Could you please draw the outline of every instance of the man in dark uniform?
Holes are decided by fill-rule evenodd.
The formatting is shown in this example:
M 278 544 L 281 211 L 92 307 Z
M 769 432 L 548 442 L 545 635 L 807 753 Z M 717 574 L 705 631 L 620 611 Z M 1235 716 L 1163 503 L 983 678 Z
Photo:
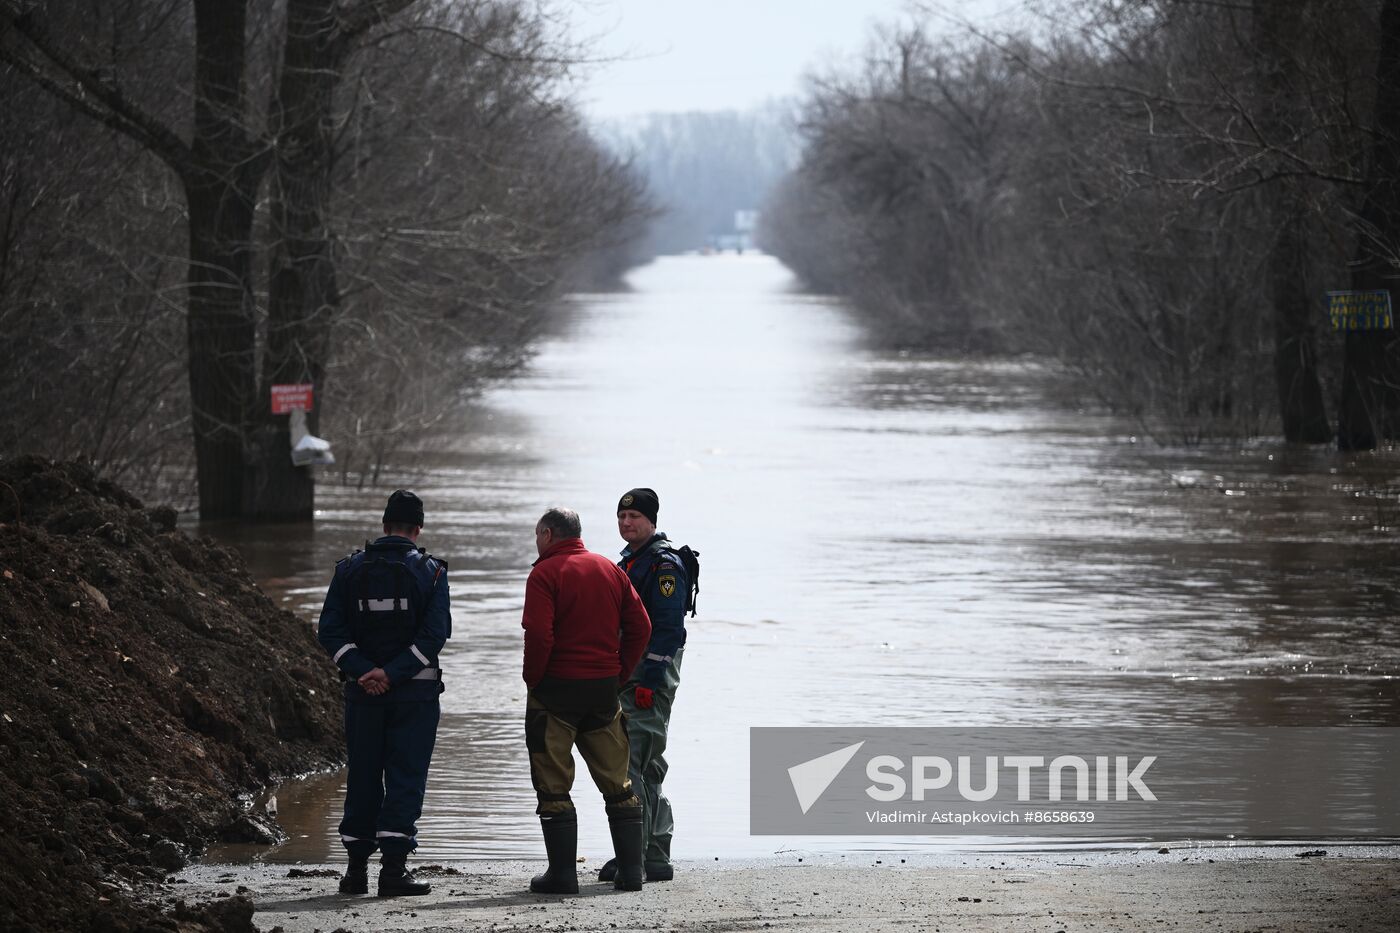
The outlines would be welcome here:
M 552 508 L 541 517 L 535 530 L 538 558 L 528 578 L 523 615 L 524 643 L 523 677 L 528 687 L 525 731 L 532 778 L 549 862 L 548 870 L 531 881 L 530 890 L 539 893 L 577 893 L 577 814 L 570 796 L 574 775 L 572 749 L 576 744 L 605 802 L 616 857 L 615 888 L 640 891 L 643 883 L 641 806 L 629 779 L 628 739 L 618 699 L 619 684 L 640 660 L 651 632 L 646 613 L 627 576 L 607 559 L 584 549 L 578 515 L 570 509 Z
M 398 489 L 391 495 L 382 518 L 384 535 L 338 563 L 319 620 L 318 637 L 345 679 L 345 721 L 348 757 L 347 790 L 340 832 L 351 862 L 339 888 L 345 894 L 368 893 L 368 859 L 377 848 L 382 854 L 377 893 L 381 897 L 428 894 L 429 885 L 416 882 L 406 867 L 407 856 L 416 846 L 416 822 L 421 815 L 427 776 L 439 718 L 439 696 L 443 689 L 438 657 L 451 628 L 446 562 L 428 555 L 415 545 L 424 523 L 423 503 L 414 493 Z
M 644 864 L 646 881 L 670 881 L 673 876 L 670 852 L 673 829 L 673 808 L 661 789 L 668 767 L 664 757 L 671 711 L 679 683 L 679 672 L 686 636 L 684 624 L 686 604 L 691 582 L 665 534 L 656 530 L 660 499 L 651 488 L 634 488 L 621 497 L 617 510 L 619 533 L 627 543 L 618 566 L 625 570 L 646 607 L 652 626 L 650 641 L 640 665 L 627 677 L 620 699 L 627 721 L 630 750 L 630 778 L 642 802 L 645 837 Z M 616 870 L 611 861 L 599 871 L 600 880 L 608 880 Z

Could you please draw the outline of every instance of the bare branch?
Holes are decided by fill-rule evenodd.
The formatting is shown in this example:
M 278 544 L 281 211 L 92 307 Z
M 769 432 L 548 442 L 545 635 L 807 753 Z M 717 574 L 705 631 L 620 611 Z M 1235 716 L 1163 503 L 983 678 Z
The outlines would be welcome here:
M 360 0 L 359 3 L 342 10 L 340 17 L 342 35 L 348 39 L 354 39 L 373 28 L 389 22 L 395 14 L 412 5 L 417 0 Z
M 110 79 L 95 69 L 85 67 L 75 58 L 65 52 L 33 10 L 26 11 L 17 0 L 0 0 L 0 26 L 24 36 L 41 54 L 76 83 L 76 88 L 67 87 L 45 75 L 37 65 L 7 51 L 4 57 L 47 90 L 73 105 L 82 112 L 131 137 L 183 175 L 189 173 L 191 153 L 187 143 L 160 121 L 137 105 Z M 91 95 L 102 107 L 89 102 L 85 95 Z

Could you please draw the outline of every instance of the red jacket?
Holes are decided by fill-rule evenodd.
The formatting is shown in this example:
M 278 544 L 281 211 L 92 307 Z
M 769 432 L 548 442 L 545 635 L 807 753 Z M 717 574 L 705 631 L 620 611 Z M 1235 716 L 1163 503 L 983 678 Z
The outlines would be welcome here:
M 649 639 L 651 627 L 648 615 L 627 575 L 609 559 L 586 550 L 580 538 L 557 541 L 535 563 L 527 581 L 522 626 L 524 630 L 524 681 L 533 689 L 544 676 L 576 680 L 616 676 L 625 680 L 640 661 Z

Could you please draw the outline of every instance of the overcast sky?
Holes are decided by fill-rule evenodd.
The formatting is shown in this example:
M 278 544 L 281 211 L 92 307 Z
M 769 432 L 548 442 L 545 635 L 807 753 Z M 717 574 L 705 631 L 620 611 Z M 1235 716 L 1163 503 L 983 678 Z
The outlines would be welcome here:
M 597 52 L 601 57 L 624 59 L 596 67 L 578 95 L 587 113 L 600 119 L 638 113 L 741 108 L 800 92 L 803 72 L 860 52 L 874 23 L 896 21 L 907 13 L 907 0 L 580 0 L 569 7 L 578 31 L 598 37 Z M 980 22 L 1020 5 L 1016 0 L 941 0 L 941 6 Z

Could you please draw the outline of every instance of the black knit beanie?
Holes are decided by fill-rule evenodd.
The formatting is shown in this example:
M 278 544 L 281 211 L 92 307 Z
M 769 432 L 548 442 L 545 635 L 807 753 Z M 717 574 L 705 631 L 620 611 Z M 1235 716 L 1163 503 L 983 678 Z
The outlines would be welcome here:
M 619 499 L 617 511 L 627 509 L 633 510 L 645 515 L 652 524 L 656 525 L 659 508 L 659 499 L 655 491 L 649 488 L 639 487 L 630 490 Z
M 383 524 L 410 525 L 417 527 L 422 527 L 424 523 L 424 510 L 422 501 L 417 495 L 410 491 L 400 489 L 392 493 L 388 500 L 383 516 Z

